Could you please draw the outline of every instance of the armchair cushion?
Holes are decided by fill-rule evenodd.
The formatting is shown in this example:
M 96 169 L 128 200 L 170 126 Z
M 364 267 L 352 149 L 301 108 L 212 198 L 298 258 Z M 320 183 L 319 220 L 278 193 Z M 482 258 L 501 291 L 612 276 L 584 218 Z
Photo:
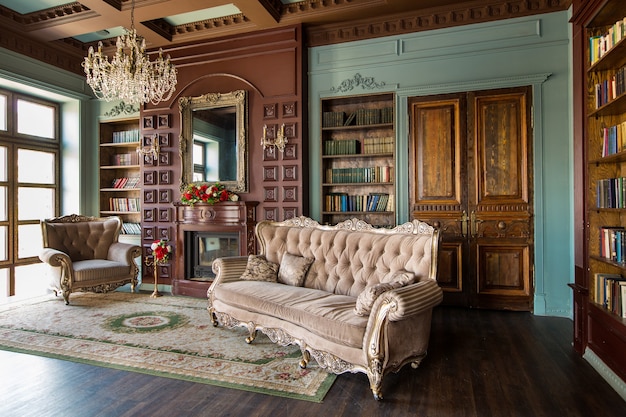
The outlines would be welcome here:
M 116 277 L 127 275 L 129 270 L 128 264 L 107 260 L 95 259 L 93 260 L 88 260 L 73 262 L 73 267 L 75 279 L 76 282 L 97 281 L 107 280 Z

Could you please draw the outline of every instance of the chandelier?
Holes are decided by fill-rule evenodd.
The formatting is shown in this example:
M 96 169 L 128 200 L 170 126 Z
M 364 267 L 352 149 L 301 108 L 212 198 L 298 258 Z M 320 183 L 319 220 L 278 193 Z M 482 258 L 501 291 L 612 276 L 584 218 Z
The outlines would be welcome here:
M 96 53 L 93 47 L 89 48 L 88 55 L 82 64 L 86 74 L 87 82 L 98 99 L 104 99 L 105 101 L 120 100 L 133 104 L 151 103 L 155 105 L 162 101 L 169 100 L 174 92 L 177 81 L 177 72 L 175 67 L 171 64 L 169 55 L 164 57 L 161 48 L 156 60 L 151 62 L 145 51 L 145 39 L 137 35 L 134 25 L 134 0 L 132 0 L 131 9 L 131 29 L 125 29 L 125 34 L 117 37 L 116 46 L 116 51 L 110 62 L 108 57 L 102 53 L 102 42 L 98 42 L 98 49 Z

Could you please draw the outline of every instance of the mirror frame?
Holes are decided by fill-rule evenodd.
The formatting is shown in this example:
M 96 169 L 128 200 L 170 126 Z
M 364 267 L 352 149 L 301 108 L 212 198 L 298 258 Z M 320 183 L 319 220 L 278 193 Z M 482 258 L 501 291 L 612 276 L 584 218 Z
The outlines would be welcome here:
M 181 127 L 181 132 L 179 144 L 179 152 L 182 164 L 180 188 L 182 192 L 186 186 L 193 182 L 193 110 L 200 110 L 233 106 L 236 108 L 237 152 L 237 181 L 218 181 L 229 190 L 235 192 L 248 192 L 247 146 L 247 90 L 236 90 L 228 93 L 209 93 L 195 97 L 180 97 L 179 104 Z

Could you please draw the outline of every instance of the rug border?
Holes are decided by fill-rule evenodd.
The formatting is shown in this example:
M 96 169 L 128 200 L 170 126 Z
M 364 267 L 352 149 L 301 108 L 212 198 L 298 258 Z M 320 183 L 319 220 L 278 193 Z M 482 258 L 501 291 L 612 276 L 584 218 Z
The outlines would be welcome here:
M 292 393 L 276 390 L 255 387 L 215 380 L 208 378 L 202 378 L 182 375 L 161 371 L 153 371 L 146 369 L 108 363 L 95 360 L 82 359 L 65 355 L 51 353 L 10 346 L 0 342 L 0 350 L 43 357 L 88 365 L 101 367 L 123 371 L 139 373 L 152 376 L 179 380 L 244 391 L 293 399 L 322 403 L 325 396 L 336 379 L 337 375 L 328 373 L 328 375 L 320 385 L 314 396 Z
M 160 371 L 119 364 L 108 363 L 100 360 L 80 358 L 68 355 L 15 346 L 0 340 L 0 350 L 60 360 L 129 372 L 133 372 L 158 377 L 167 378 L 249 392 L 318 403 L 322 403 L 324 399 L 338 375 L 326 371 L 327 375 L 321 383 L 314 395 L 307 395 L 246 385 L 212 379 L 179 374 L 165 371 Z M 54 301 L 54 297 L 42 296 L 0 305 L 0 311 L 5 313 L 15 308 Z M 34 332 L 38 334 L 60 337 L 68 337 L 63 335 Z M 9 330 L 21 330 L 0 326 L 1 329 Z M 96 339 L 94 342 L 103 342 Z M 184 306 L 188 308 L 195 308 L 188 306 Z M 141 348 L 136 346 L 129 347 Z

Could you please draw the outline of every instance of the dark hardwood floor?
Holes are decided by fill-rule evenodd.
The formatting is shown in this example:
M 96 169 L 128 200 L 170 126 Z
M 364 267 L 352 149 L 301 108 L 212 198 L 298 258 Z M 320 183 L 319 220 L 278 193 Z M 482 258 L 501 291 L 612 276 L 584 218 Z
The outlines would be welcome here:
M 102 416 L 273 416 L 433 416 L 484 416 L 505 417 L 509 416 L 626 417 L 626 403 L 572 348 L 572 321 L 563 318 L 537 317 L 528 313 L 440 308 L 435 309 L 429 355 L 416 371 L 407 366 L 398 373 L 386 376 L 383 389 L 384 400 L 376 403 L 371 394 L 364 374 L 341 374 L 321 404 L 275 397 L 40 357 L 0 351 L 0 417 L 50 416 L 79 417 Z

